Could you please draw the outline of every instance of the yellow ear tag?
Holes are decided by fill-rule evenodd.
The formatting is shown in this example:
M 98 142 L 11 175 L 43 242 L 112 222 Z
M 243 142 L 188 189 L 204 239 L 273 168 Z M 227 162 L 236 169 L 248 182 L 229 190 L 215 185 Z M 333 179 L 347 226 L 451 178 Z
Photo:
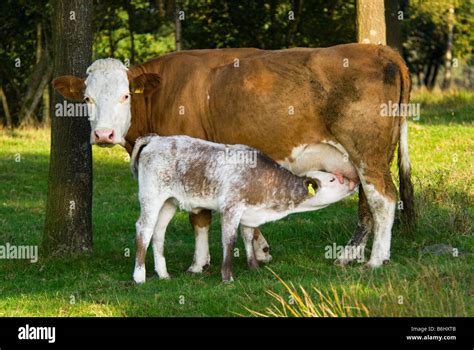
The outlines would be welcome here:
M 309 195 L 314 196 L 315 196 L 316 193 L 314 187 L 313 189 L 313 184 L 310 183 L 308 186 L 307 190 L 308 190 Z
M 134 90 L 135 95 L 136 94 L 140 94 L 143 93 L 144 89 L 143 89 L 138 88 Z

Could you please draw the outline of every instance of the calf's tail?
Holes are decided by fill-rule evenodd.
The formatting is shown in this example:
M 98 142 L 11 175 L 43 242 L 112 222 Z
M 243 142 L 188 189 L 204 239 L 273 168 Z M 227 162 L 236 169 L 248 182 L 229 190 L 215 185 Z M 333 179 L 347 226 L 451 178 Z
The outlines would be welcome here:
M 411 179 L 411 166 L 408 149 L 408 115 L 400 115 L 400 131 L 398 153 L 398 163 L 400 187 L 400 198 L 402 202 L 402 221 L 405 225 L 406 229 L 409 231 L 414 230 L 416 218 L 414 202 L 414 191 Z M 400 66 L 401 80 L 401 92 L 400 103 L 409 104 L 411 83 L 408 69 L 402 60 L 403 63 L 398 66 Z M 400 108 L 401 112 L 402 111 L 407 109 Z
M 147 146 L 155 135 L 151 134 L 146 136 L 140 137 L 136 140 L 131 156 L 130 161 L 130 165 L 131 171 L 135 178 L 138 178 L 138 163 L 141 152 L 145 146 Z

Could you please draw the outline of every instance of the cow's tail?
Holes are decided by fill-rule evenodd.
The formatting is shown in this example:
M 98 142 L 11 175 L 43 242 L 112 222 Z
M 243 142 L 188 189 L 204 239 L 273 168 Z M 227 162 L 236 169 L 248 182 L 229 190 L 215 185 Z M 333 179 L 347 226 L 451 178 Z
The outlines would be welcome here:
M 414 191 L 411 179 L 411 166 L 408 147 L 408 115 L 406 115 L 407 108 L 401 108 L 398 110 L 406 112 L 400 115 L 400 131 L 398 153 L 398 161 L 400 188 L 400 198 L 402 206 L 400 209 L 402 210 L 402 221 L 408 231 L 412 231 L 415 227 L 416 217 L 414 201 Z M 400 103 L 409 104 L 411 85 L 409 71 L 402 59 L 400 57 L 401 63 L 400 65 L 399 63 L 401 79 L 401 92 Z
M 134 177 L 138 179 L 138 163 L 140 155 L 144 147 L 148 145 L 153 137 L 157 135 L 148 135 L 146 136 L 140 137 L 136 140 L 131 156 L 130 161 L 130 165 L 131 171 Z

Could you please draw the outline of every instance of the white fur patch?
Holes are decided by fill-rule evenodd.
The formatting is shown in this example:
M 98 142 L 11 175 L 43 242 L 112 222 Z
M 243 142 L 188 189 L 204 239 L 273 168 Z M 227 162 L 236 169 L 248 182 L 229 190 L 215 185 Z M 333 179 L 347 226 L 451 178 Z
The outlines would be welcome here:
M 86 72 L 88 75 L 94 72 L 108 70 L 119 70 L 128 71 L 128 69 L 120 60 L 112 58 L 107 58 L 105 59 L 99 59 L 94 62 L 88 67 Z
M 401 123 L 401 124 L 399 145 L 401 153 L 401 167 L 404 172 L 405 172 L 409 171 L 410 167 L 411 167 L 409 154 L 408 149 L 408 123 L 406 119 Z

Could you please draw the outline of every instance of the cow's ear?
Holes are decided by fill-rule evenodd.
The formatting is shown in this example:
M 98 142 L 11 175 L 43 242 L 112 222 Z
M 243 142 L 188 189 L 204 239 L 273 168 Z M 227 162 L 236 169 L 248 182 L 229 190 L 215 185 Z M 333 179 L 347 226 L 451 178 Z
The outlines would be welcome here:
M 154 73 L 143 73 L 138 76 L 134 77 L 131 82 L 131 90 L 132 94 L 143 94 L 147 96 L 157 90 L 160 84 L 161 79 L 159 75 Z
M 55 90 L 59 92 L 63 97 L 69 100 L 76 101 L 83 101 L 85 88 L 85 83 L 84 79 L 78 77 L 72 76 L 61 76 L 55 79 L 54 79 L 52 83 Z

